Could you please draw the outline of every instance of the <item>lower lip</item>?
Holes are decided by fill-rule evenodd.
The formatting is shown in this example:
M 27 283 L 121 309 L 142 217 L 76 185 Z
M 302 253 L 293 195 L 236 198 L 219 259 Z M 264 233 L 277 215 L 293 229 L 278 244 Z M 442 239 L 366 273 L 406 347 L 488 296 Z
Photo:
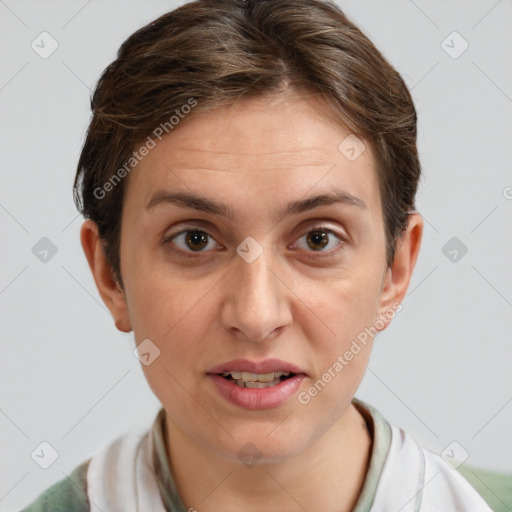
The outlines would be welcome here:
M 222 396 L 234 405 L 247 409 L 256 410 L 275 408 L 280 406 L 297 393 L 301 383 L 305 376 L 304 374 L 298 374 L 273 386 L 262 388 L 248 388 L 242 387 L 216 374 L 208 374 L 208 376 L 216 386 Z

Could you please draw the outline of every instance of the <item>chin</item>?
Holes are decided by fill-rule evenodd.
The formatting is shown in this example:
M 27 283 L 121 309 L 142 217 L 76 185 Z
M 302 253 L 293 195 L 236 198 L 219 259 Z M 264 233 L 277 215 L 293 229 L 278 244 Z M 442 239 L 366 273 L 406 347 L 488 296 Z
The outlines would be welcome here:
M 264 428 L 260 425 L 256 428 L 253 424 L 248 430 L 238 429 L 232 437 L 226 437 L 222 445 L 217 444 L 211 448 L 224 458 L 233 462 L 240 462 L 245 465 L 250 466 L 257 464 L 273 464 L 285 461 L 299 454 L 313 444 L 312 435 L 305 432 L 294 432 L 288 428 L 279 433 L 275 424 L 270 424 Z

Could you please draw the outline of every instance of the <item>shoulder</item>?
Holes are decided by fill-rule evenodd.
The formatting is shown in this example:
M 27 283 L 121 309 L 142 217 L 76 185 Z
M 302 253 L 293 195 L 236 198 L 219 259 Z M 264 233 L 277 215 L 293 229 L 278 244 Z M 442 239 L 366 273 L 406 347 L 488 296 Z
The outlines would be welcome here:
M 512 510 L 512 473 L 509 472 L 485 469 L 473 466 L 462 465 L 457 469 L 464 477 L 486 501 L 493 510 Z
M 463 477 L 457 469 L 445 461 L 439 455 L 420 447 L 424 454 L 426 463 L 425 482 L 426 487 L 423 498 L 423 503 L 427 510 L 442 510 L 445 503 L 452 506 L 454 510 L 471 510 L 477 512 L 491 512 L 491 510 L 485 501 L 469 482 Z
M 154 439 L 163 417 L 162 409 L 147 430 L 132 429 L 114 439 L 95 452 L 91 457 L 74 469 L 72 473 L 47 489 L 20 512 L 89 512 L 92 503 L 98 510 L 133 510 L 136 503 L 139 510 L 150 510 L 154 512 L 165 512 L 155 474 L 154 461 Z
M 87 496 L 87 471 L 90 460 L 89 459 L 74 469 L 70 475 L 57 482 L 47 489 L 25 508 L 21 512 L 89 512 L 89 502 Z
M 409 435 L 395 425 L 391 425 L 391 447 L 378 485 L 381 490 L 379 498 L 384 503 L 391 505 L 388 500 L 393 499 L 393 506 L 400 505 L 404 512 L 416 510 L 428 512 L 440 511 L 445 512 L 464 510 L 470 510 L 474 512 L 492 512 L 483 499 L 455 468 L 446 462 L 438 455 L 422 447 Z
M 129 431 L 118 438 L 93 456 L 87 472 L 87 489 L 89 500 L 100 510 L 150 510 L 154 512 L 165 512 L 154 468 L 154 449 L 152 430 L 142 432 Z

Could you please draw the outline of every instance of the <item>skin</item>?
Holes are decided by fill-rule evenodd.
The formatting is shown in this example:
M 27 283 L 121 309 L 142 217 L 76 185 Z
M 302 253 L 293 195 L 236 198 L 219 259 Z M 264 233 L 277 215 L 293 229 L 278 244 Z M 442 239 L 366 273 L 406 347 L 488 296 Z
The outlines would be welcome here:
M 347 349 L 365 327 L 386 328 L 390 320 L 389 312 L 405 295 L 420 247 L 424 222 L 418 214 L 409 214 L 407 233 L 398 241 L 393 267 L 386 268 L 384 225 L 374 157 L 370 146 L 354 161 L 349 161 L 337 148 L 350 133 L 321 115 L 325 106 L 317 96 L 302 96 L 291 91 L 277 96 L 247 100 L 206 113 L 193 113 L 159 142 L 130 174 L 125 192 L 120 249 L 124 290 L 115 282 L 99 242 L 97 226 L 89 219 L 82 224 L 81 242 L 100 294 L 120 330 L 133 333 L 137 344 L 148 337 L 162 351 L 152 364 L 142 367 L 152 390 L 165 408 L 168 426 L 167 439 L 171 466 L 183 503 L 202 512 L 269 509 L 283 511 L 307 510 L 348 511 L 355 505 L 367 471 L 372 440 L 361 415 L 351 402 L 367 367 L 372 345 L 371 341 L 305 406 L 294 397 L 278 408 L 250 411 L 227 402 L 205 375 L 210 367 L 239 357 L 259 361 L 272 357 L 293 363 L 308 373 L 299 391 L 307 390 Z M 230 206 L 235 212 L 234 221 L 164 202 L 146 209 L 155 190 L 194 192 Z M 366 209 L 339 203 L 284 217 L 278 214 L 288 202 L 337 189 L 342 189 L 365 202 Z M 235 252 L 238 245 L 250 235 L 264 250 L 256 260 L 249 264 Z M 319 225 L 334 231 L 344 242 L 329 234 L 329 245 L 319 252 L 306 235 Z M 184 235 L 164 244 L 164 237 L 199 227 L 208 233 L 207 243 L 187 245 Z M 242 465 L 236 454 L 249 441 L 257 447 L 262 458 L 253 468 Z M 195 257 L 178 256 L 170 247 L 187 252 Z

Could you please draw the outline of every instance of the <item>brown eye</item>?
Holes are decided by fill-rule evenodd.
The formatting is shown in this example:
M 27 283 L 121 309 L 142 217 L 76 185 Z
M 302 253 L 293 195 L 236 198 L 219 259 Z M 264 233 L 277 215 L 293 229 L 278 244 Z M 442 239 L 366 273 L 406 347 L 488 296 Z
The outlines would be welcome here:
M 312 249 L 316 250 L 323 249 L 329 242 L 329 237 L 325 231 L 310 231 L 307 236 L 307 242 Z
M 213 249 L 217 247 L 214 239 L 207 232 L 196 229 L 192 229 L 188 230 L 184 230 L 172 235 L 168 236 L 163 239 L 163 244 L 168 246 L 172 251 L 186 256 L 193 255 L 193 253 L 199 253 L 197 254 L 208 252 L 209 249 Z
M 208 240 L 209 235 L 207 233 L 200 231 L 188 231 L 185 237 L 185 242 L 190 249 L 195 250 L 200 250 L 207 246 Z
M 308 252 L 318 252 L 319 256 L 325 254 L 326 256 L 333 255 L 344 244 L 345 240 L 342 236 L 330 229 L 319 226 L 314 228 L 298 239 L 297 245 L 300 249 L 304 249 Z

